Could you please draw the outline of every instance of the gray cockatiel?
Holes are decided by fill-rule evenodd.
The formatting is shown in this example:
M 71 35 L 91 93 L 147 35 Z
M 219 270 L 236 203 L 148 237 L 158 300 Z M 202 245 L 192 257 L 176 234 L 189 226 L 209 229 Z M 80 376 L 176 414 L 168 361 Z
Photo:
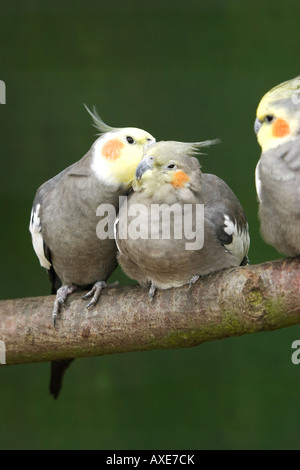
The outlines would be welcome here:
M 155 140 L 148 132 L 137 128 L 112 128 L 103 123 L 97 115 L 90 112 L 101 134 L 84 157 L 42 185 L 38 190 L 35 197 L 32 210 L 30 224 L 33 246 L 41 264 L 48 272 L 56 297 L 52 314 L 55 326 L 57 316 L 68 295 L 78 288 L 91 289 L 83 298 L 92 297 L 87 308 L 96 303 L 103 288 L 107 286 L 106 281 L 117 265 L 115 240 L 113 238 L 113 220 L 111 220 L 112 234 L 96 232 L 100 217 L 106 214 L 100 208 L 107 204 L 117 211 L 120 195 L 126 194 L 131 186 L 135 171 L 142 158 L 144 147 Z M 57 397 L 61 383 L 50 383 L 51 393 Z M 63 363 L 55 362 L 56 369 L 65 368 Z M 112 217 L 115 211 L 111 211 Z
M 249 247 L 249 237 L 247 220 L 240 203 L 226 183 L 215 175 L 202 173 L 198 159 L 192 156 L 204 145 L 209 145 L 209 142 L 191 144 L 187 143 L 162 141 L 152 145 L 146 149 L 145 156 L 137 168 L 132 191 L 121 207 L 115 227 L 119 263 L 126 274 L 143 285 L 151 285 L 149 293 L 151 299 L 157 288 L 164 289 L 188 284 L 192 285 L 200 276 L 226 268 L 247 263 L 247 255 Z
M 292 80 L 287 81 L 270 90 L 261 100 L 257 109 L 257 117 L 255 123 L 255 130 L 258 141 L 262 149 L 262 153 L 256 168 L 256 186 L 259 202 L 259 217 L 261 225 L 261 233 L 266 242 L 273 246 L 281 253 L 291 256 L 300 255 L 300 76 Z

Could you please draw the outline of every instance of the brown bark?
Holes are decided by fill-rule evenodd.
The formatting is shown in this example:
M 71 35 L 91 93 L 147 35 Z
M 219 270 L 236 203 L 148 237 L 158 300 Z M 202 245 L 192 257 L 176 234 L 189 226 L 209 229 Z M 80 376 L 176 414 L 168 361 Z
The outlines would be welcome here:
M 157 292 L 151 304 L 148 299 L 148 291 L 141 287 L 119 287 L 104 290 L 96 306 L 90 310 L 86 310 L 86 301 L 81 300 L 82 292 L 72 294 L 58 318 L 56 328 L 52 322 L 53 296 L 6 300 L 0 302 L 0 340 L 4 341 L 6 349 L 6 364 L 21 364 L 77 357 L 94 356 L 116 353 L 168 348 L 191 347 L 208 341 L 262 331 L 268 331 L 300 323 L 300 257 L 278 260 L 257 265 L 234 268 L 214 273 L 198 281 L 190 290 L 188 286 Z

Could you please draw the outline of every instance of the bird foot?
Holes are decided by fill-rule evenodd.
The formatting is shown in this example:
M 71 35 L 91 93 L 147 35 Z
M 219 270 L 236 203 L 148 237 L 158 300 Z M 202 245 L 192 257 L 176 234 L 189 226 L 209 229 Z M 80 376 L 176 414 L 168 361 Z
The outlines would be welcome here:
M 149 298 L 150 302 L 152 302 L 154 298 L 155 294 L 157 290 L 156 286 L 153 284 L 151 284 L 151 286 L 149 290 Z
M 119 284 L 118 280 L 111 284 L 108 284 L 104 281 L 97 281 L 93 286 L 91 290 L 85 294 L 82 298 L 84 300 L 90 297 L 92 297 L 92 299 L 88 304 L 86 307 L 88 309 L 92 306 L 96 304 L 100 296 L 103 289 L 104 288 L 111 288 L 115 287 L 119 285 Z
M 200 276 L 198 275 L 193 275 L 191 279 L 190 278 L 189 286 L 190 290 L 194 284 L 199 280 Z
M 77 288 L 77 286 L 71 285 L 63 285 L 57 290 L 56 297 L 54 304 L 54 306 L 52 315 L 53 321 L 53 325 L 56 326 L 56 321 L 58 313 L 60 312 L 61 306 L 66 306 L 64 305 L 68 295 L 74 292 Z

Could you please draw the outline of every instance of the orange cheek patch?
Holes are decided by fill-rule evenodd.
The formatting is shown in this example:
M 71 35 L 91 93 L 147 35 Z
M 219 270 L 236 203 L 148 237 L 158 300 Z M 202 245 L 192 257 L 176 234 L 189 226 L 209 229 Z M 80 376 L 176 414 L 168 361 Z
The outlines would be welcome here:
M 186 173 L 184 171 L 180 170 L 175 172 L 173 179 L 171 183 L 174 188 L 180 188 L 184 187 L 185 183 L 189 181 L 190 179 Z
M 290 128 L 288 122 L 283 119 L 277 119 L 274 123 L 272 127 L 272 133 L 274 137 L 283 137 L 289 134 L 290 134 Z
M 124 143 L 118 139 L 111 139 L 104 144 L 102 148 L 102 154 L 106 159 L 110 160 L 114 160 L 119 158 L 121 154 L 121 151 L 124 146 Z

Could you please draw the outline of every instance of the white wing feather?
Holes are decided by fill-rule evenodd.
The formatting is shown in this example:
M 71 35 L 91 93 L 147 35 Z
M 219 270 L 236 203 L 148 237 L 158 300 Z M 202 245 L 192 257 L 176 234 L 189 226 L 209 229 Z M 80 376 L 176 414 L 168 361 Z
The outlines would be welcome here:
M 45 256 L 43 239 L 41 231 L 41 223 L 39 215 L 40 209 L 40 204 L 33 207 L 31 214 L 29 229 L 31 233 L 33 247 L 40 262 L 41 266 L 49 270 L 51 266 L 51 264 Z

